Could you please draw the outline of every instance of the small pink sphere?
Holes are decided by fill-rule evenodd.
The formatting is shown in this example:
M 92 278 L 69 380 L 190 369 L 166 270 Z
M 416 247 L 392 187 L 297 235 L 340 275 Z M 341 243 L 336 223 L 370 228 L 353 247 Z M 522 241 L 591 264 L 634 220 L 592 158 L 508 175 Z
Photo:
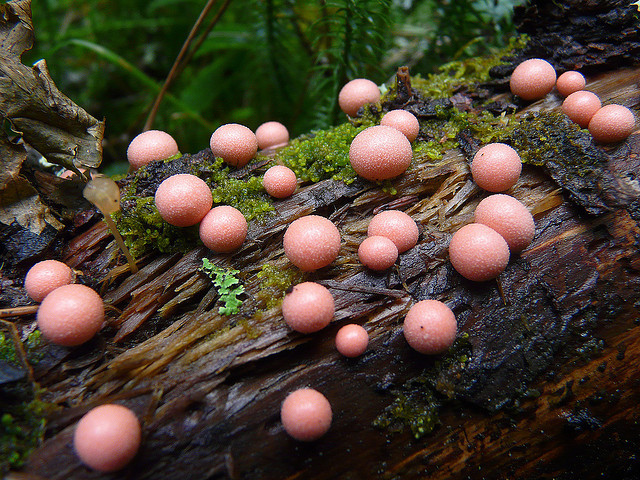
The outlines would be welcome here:
M 367 238 L 361 243 L 358 249 L 358 256 L 362 264 L 368 268 L 378 271 L 385 270 L 393 266 L 397 259 L 398 255 L 398 249 L 393 241 L 386 237 L 373 235 Z
M 382 236 L 391 240 L 396 246 L 400 254 L 414 247 L 418 241 L 419 233 L 418 227 L 415 221 L 406 213 L 398 210 L 386 210 L 375 215 L 369 224 L 368 229 L 368 234 L 370 237 L 377 236 Z
M 591 119 L 601 107 L 601 102 L 598 96 L 592 92 L 581 90 L 571 94 L 562 102 L 562 111 L 575 123 L 583 128 L 587 128 Z
M 216 157 L 220 157 L 228 164 L 239 168 L 244 166 L 256 155 L 258 147 L 258 142 L 255 134 L 247 127 L 235 123 L 222 125 L 214 131 L 210 139 L 210 147 L 213 153 Z
M 392 127 L 381 125 L 367 128 L 358 134 L 351 143 L 349 154 L 350 162 L 356 173 L 366 179 L 371 181 L 391 179 L 405 172 L 411 163 L 413 153 L 410 142 L 404 134 Z
M 286 127 L 280 123 L 275 121 L 271 121 L 262 124 L 258 127 L 255 133 L 259 149 L 276 148 L 285 145 L 289 142 L 289 133 Z
M 472 176 L 477 185 L 486 190 L 492 192 L 501 192 L 507 190 L 513 186 L 519 178 L 522 168 L 521 160 L 517 152 L 509 146 L 501 143 L 491 143 L 479 149 L 472 161 L 471 170 Z
M 168 177 L 160 184 L 155 194 L 155 204 L 162 218 L 169 224 L 180 227 L 185 227 L 194 225 L 201 221 L 210 210 L 213 203 L 212 193 L 208 185 L 201 178 L 188 174 L 179 174 Z
M 101 298 L 95 291 L 88 287 L 80 284 L 71 284 L 61 286 L 49 293 L 39 306 L 36 317 L 38 327 L 46 339 L 55 344 L 65 346 L 76 346 L 84 343 L 93 338 L 100 329 L 104 321 L 104 306 Z
M 70 267 L 60 261 L 54 260 L 46 260 L 37 263 L 30 268 L 26 275 L 24 285 L 28 295 L 36 302 L 40 302 L 52 291 L 61 286 L 72 283 L 73 273 Z
M 337 333 L 335 341 L 338 352 L 344 356 L 351 358 L 357 357 L 361 355 L 365 352 L 369 342 L 369 337 L 367 331 L 362 326 L 355 324 L 349 324 L 342 327 Z
M 309 215 L 297 219 L 291 223 L 284 234 L 283 243 L 285 254 L 290 261 L 303 271 L 312 271 L 326 266 L 335 260 L 340 249 L 341 236 L 337 228 L 329 219 L 315 215 Z
M 564 97 L 566 97 L 573 93 L 584 89 L 586 85 L 586 81 L 584 76 L 580 72 L 576 71 L 567 71 L 559 76 L 556 83 L 556 87 L 559 93 Z
M 352 117 L 356 117 L 359 108 L 367 104 L 379 102 L 381 96 L 378 86 L 373 82 L 367 79 L 354 79 L 343 86 L 339 94 L 339 105 L 343 112 Z
M 477 223 L 472 223 L 461 228 L 453 235 L 449 247 L 450 260 L 456 271 L 469 280 L 480 282 L 496 278 L 507 266 L 510 254 L 508 245 L 502 236 L 490 227 Z
M 556 73 L 554 67 L 548 62 L 542 59 L 529 59 L 519 64 L 512 74 L 510 81 L 511 92 L 525 100 L 536 100 L 542 98 L 552 90 L 556 83 Z
M 508 195 L 500 194 L 496 194 L 483 199 L 478 205 L 475 211 L 475 222 L 488 226 L 497 232 L 504 238 L 508 245 L 511 252 L 519 252 L 525 249 L 532 242 L 535 232 L 535 226 L 533 217 L 527 208 L 515 198 Z
M 200 238 L 206 247 L 217 253 L 229 253 L 239 248 L 243 243 L 246 238 L 248 228 L 248 224 L 243 214 L 237 209 L 230 206 L 224 205 L 215 207 L 208 212 L 202 220 L 199 227 L 199 232 Z
M 294 192 L 297 185 L 297 180 L 295 172 L 286 166 L 280 165 L 275 165 L 266 171 L 263 178 L 263 185 L 267 193 L 273 197 L 280 199 L 290 197 Z
M 335 310 L 335 303 L 332 295 L 326 287 L 314 282 L 304 282 L 293 287 L 292 291 L 286 294 L 282 303 L 282 313 L 285 321 L 289 327 L 298 332 L 307 334 L 319 331 L 329 325 L 334 316 Z
M 103 472 L 111 472 L 119 470 L 125 466 L 135 457 L 141 442 L 141 427 L 136 415 L 126 407 L 114 404 L 107 404 L 92 409 L 81 418 L 75 430 L 73 440 L 76 453 L 82 462 L 92 469 Z
M 295 439 L 301 441 L 311 441 L 316 440 L 324 435 L 330 429 L 332 418 L 332 410 L 329 402 L 324 395 L 313 389 L 305 388 L 294 391 L 287 396 L 281 407 L 281 421 L 286 432 Z
M 390 111 L 383 116 L 379 125 L 389 126 L 398 130 L 405 135 L 410 142 L 413 142 L 418 136 L 420 126 L 417 118 L 411 112 L 401 109 L 399 109 Z
M 407 341 L 412 348 L 422 354 L 438 354 L 447 350 L 454 342 L 457 329 L 457 322 L 451 309 L 441 302 L 436 300 L 423 300 L 412 306 L 404 319 L 403 332 Z
M 127 158 L 132 168 L 136 170 L 153 161 L 163 160 L 171 157 L 179 153 L 178 146 L 172 136 L 165 132 L 157 130 L 150 130 L 141 133 L 134 138 L 129 145 L 127 151 Z
M 610 143 L 619 142 L 626 139 L 635 129 L 635 119 L 633 113 L 627 108 L 621 105 L 611 104 L 603 107 L 595 113 L 588 125 L 589 131 L 595 140 L 602 143 Z

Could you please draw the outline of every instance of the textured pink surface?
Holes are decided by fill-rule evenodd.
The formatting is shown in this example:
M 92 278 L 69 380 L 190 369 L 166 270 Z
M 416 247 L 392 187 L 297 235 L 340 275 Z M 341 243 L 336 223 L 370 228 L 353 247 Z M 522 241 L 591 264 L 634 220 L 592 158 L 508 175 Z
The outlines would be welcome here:
M 199 227 L 199 232 L 200 238 L 207 248 L 217 253 L 227 253 L 235 250 L 240 247 L 246 238 L 248 227 L 247 221 L 241 212 L 233 207 L 224 205 L 213 208 L 209 211 L 202 220 Z
M 379 102 L 380 98 L 380 93 L 379 89 L 375 83 L 367 79 L 354 79 L 343 86 L 339 94 L 339 105 L 343 112 L 352 117 L 356 116 L 358 109 L 366 104 Z
M 591 119 L 601 107 L 601 101 L 597 95 L 588 91 L 582 90 L 571 94 L 563 101 L 562 110 L 573 122 L 578 124 L 581 128 L 587 128 Z
M 194 225 L 201 221 L 211 208 L 213 201 L 211 191 L 207 184 L 201 178 L 188 174 L 179 174 L 168 177 L 160 184 L 155 195 L 155 203 L 162 218 L 169 224 L 180 227 L 185 227 Z
M 358 134 L 352 142 L 349 152 L 350 162 L 357 174 L 368 180 L 374 181 L 393 178 L 405 172 L 411 163 L 413 153 L 410 142 L 404 134 L 392 127 L 381 125 L 367 128 Z
M 271 121 L 262 124 L 258 127 L 255 133 L 259 149 L 263 149 L 282 146 L 287 144 L 289 141 L 289 133 L 286 127 L 281 123 L 275 121 Z
M 529 59 L 518 65 L 512 74 L 510 81 L 511 92 L 526 100 L 534 100 L 541 99 L 551 91 L 556 83 L 556 72 L 552 65 L 548 62 L 542 59 Z
M 290 436 L 299 441 L 313 441 L 323 436 L 330 429 L 332 418 L 332 410 L 329 402 L 324 395 L 313 389 L 307 388 L 303 388 L 290 393 L 286 398 L 281 407 L 281 419 L 284 429 Z
M 416 245 L 419 235 L 418 227 L 415 221 L 406 213 L 398 210 L 388 210 L 379 213 L 373 217 L 368 227 L 368 234 L 370 237 L 375 236 L 383 236 L 389 238 L 396 246 L 399 253 L 403 253 Z
M 292 291 L 286 294 L 282 304 L 282 313 L 285 321 L 293 330 L 306 334 L 316 332 L 326 327 L 334 317 L 335 310 L 335 306 L 333 297 L 327 288 L 315 282 L 303 282 L 293 287 Z
M 165 132 L 157 130 L 149 130 L 136 136 L 129 145 L 127 152 L 127 158 L 134 171 L 145 165 L 153 161 L 163 160 L 171 157 L 179 153 L 178 146 L 172 136 Z
M 454 342 L 457 329 L 457 322 L 451 309 L 441 302 L 436 300 L 423 300 L 412 306 L 405 318 L 403 328 L 404 336 L 411 347 L 422 354 L 438 354 L 447 350 Z
M 398 249 L 391 239 L 379 235 L 377 236 L 371 236 L 365 239 L 360 245 L 358 249 L 358 256 L 361 263 L 368 268 L 378 271 L 385 270 L 393 266 L 398 256 Z
M 295 220 L 289 226 L 284 234 L 283 243 L 285 254 L 290 261 L 303 271 L 312 271 L 326 266 L 335 260 L 340 249 L 341 236 L 337 228 L 329 219 L 315 215 L 309 215 Z
M 267 193 L 272 196 L 280 199 L 290 197 L 294 192 L 297 185 L 297 180 L 295 172 L 286 166 L 280 165 L 275 165 L 266 171 L 263 178 L 263 185 Z
M 508 145 L 500 143 L 492 143 L 480 148 L 472 160 L 471 171 L 474 181 L 482 188 L 491 192 L 501 192 L 509 189 L 516 183 L 520 175 L 522 168 L 521 160 L 517 152 Z
M 475 222 L 486 225 L 496 231 L 504 238 L 508 245 L 511 252 L 520 252 L 529 246 L 535 234 L 535 226 L 533 217 L 527 208 L 519 201 L 513 197 L 502 194 L 496 194 L 483 199 L 478 205 L 475 211 Z
M 497 277 L 507 266 L 510 254 L 508 245 L 501 235 L 489 227 L 478 223 L 472 223 L 461 228 L 453 235 L 449 247 L 450 260 L 456 271 L 466 278 L 473 281 L 486 281 Z
M 78 456 L 83 463 L 92 469 L 103 472 L 111 472 L 119 470 L 128 464 L 136 454 L 139 448 L 141 440 L 141 427 L 135 414 L 126 407 L 114 404 L 108 404 L 94 408 L 82 417 L 78 424 L 74 433 L 74 448 Z
M 410 142 L 413 142 L 417 137 L 420 126 L 417 118 L 411 112 L 400 109 L 390 111 L 383 116 L 379 125 L 389 126 L 398 130 L 405 135 Z
M 101 297 L 93 290 L 86 286 L 78 284 L 72 284 L 59 287 L 47 295 L 40 305 L 36 315 L 38 327 L 46 339 L 55 344 L 65 346 L 74 346 L 82 344 L 93 338 L 100 329 L 104 320 L 104 307 Z
M 603 107 L 594 114 L 589 123 L 588 127 L 591 134 L 596 141 L 604 143 L 610 143 L 619 142 L 626 139 L 635 129 L 635 119 L 633 113 L 627 108 L 621 105 L 611 104 Z
M 369 337 L 367 331 L 362 326 L 355 324 L 349 324 L 342 327 L 338 332 L 335 339 L 336 347 L 339 353 L 346 357 L 353 358 L 361 355 L 365 352 L 369 342 Z
M 50 292 L 63 285 L 71 283 L 73 276 L 71 268 L 59 261 L 55 260 L 44 260 L 33 265 L 26 275 L 24 285 L 28 295 L 36 302 L 41 302 Z
M 214 131 L 210 139 L 210 147 L 213 154 L 217 157 L 221 157 L 227 164 L 237 167 L 243 167 L 256 155 L 258 147 L 258 142 L 256 136 L 248 127 L 238 124 L 233 123 L 223 125 Z
M 556 87 L 559 93 L 564 97 L 566 97 L 573 93 L 584 89 L 586 85 L 586 81 L 584 76 L 580 72 L 574 71 L 567 71 L 559 76 L 556 83 Z

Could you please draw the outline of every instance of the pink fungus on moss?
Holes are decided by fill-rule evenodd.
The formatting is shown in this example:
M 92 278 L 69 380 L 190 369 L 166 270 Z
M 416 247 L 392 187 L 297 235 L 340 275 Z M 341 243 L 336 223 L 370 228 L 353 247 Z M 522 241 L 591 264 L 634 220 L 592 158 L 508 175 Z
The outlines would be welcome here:
M 217 253 L 229 253 L 239 248 L 246 238 L 248 227 L 247 221 L 242 213 L 237 209 L 230 206 L 225 205 L 215 207 L 208 212 L 202 220 L 199 227 L 199 232 L 200 238 L 207 248 Z
M 221 158 L 228 164 L 239 168 L 244 166 L 256 155 L 258 147 L 258 142 L 256 136 L 248 127 L 234 123 L 222 125 L 214 131 L 210 139 L 210 147 L 214 155 Z
M 24 284 L 27 293 L 35 302 L 40 302 L 52 291 L 61 286 L 69 284 L 73 281 L 73 273 L 70 267 L 60 261 L 54 260 L 44 260 L 33 265 L 27 273 Z
M 502 236 L 490 227 L 477 223 L 465 225 L 455 233 L 450 241 L 449 250 L 450 261 L 457 272 L 469 280 L 480 282 L 496 278 L 507 266 L 510 254 L 508 245 Z
M 303 271 L 311 271 L 319 269 L 328 265 L 335 260 L 340 249 L 341 236 L 337 228 L 329 219 L 315 215 L 309 215 L 297 219 L 291 223 L 284 234 L 283 243 L 285 254 L 290 261 Z
M 179 153 L 178 145 L 171 135 L 163 131 L 157 130 L 150 130 L 141 133 L 134 138 L 129 145 L 127 151 L 127 158 L 132 168 L 136 170 L 153 161 L 163 160 L 174 156 Z
M 356 117 L 359 108 L 367 104 L 375 103 L 379 101 L 381 96 L 378 86 L 373 82 L 367 79 L 360 78 L 352 80 L 343 86 L 339 93 L 338 99 L 339 105 L 343 112 L 352 117 Z
M 255 133 L 259 149 L 275 148 L 286 145 L 289 141 L 289 133 L 286 127 L 281 122 L 271 121 L 262 124 L 258 127 Z
M 551 91 L 556 83 L 556 73 L 554 67 L 548 62 L 542 59 L 529 59 L 519 64 L 511 75 L 510 84 L 511 92 L 525 100 L 534 100 L 541 99 Z
M 201 221 L 210 210 L 213 203 L 212 193 L 207 184 L 201 178 L 188 174 L 179 174 L 168 177 L 160 184 L 155 194 L 155 204 L 162 218 L 169 224 L 180 227 L 185 227 L 194 225 Z
M 275 165 L 266 171 L 263 178 L 263 186 L 268 194 L 275 198 L 282 199 L 291 196 L 295 191 L 297 184 L 297 180 L 295 172 L 286 166 L 280 165 Z
M 286 432 L 295 439 L 301 441 L 311 441 L 316 440 L 326 434 L 331 425 L 332 419 L 332 411 L 331 406 L 326 397 L 316 390 L 309 388 L 303 388 L 290 393 L 286 398 L 281 407 L 281 421 Z
M 398 130 L 405 135 L 410 142 L 412 142 L 417 138 L 420 127 L 418 120 L 415 115 L 408 111 L 400 109 L 390 111 L 383 116 L 379 125 L 389 126 Z
M 520 175 L 522 169 L 522 165 L 520 157 L 516 151 L 508 145 L 500 143 L 491 143 L 479 149 L 472 160 L 471 171 L 473 179 L 478 185 L 485 190 L 492 192 L 501 192 L 509 189 L 516 183 Z
M 390 239 L 396 246 L 400 254 L 414 247 L 419 237 L 419 231 L 416 223 L 407 213 L 397 210 L 386 210 L 375 215 L 372 219 L 368 227 L 368 236 L 382 236 Z
M 454 342 L 457 329 L 457 322 L 451 309 L 441 302 L 436 300 L 423 300 L 413 305 L 405 317 L 403 328 L 403 332 L 407 341 L 412 348 L 422 354 L 438 354 L 447 350 Z
M 298 332 L 307 334 L 319 331 L 329 325 L 334 316 L 335 310 L 335 303 L 332 295 L 326 287 L 314 282 L 305 282 L 297 285 L 288 293 L 285 296 L 282 303 L 282 313 L 285 321 L 289 327 Z
M 411 163 L 413 154 L 410 142 L 404 134 L 392 127 L 381 125 L 377 125 L 368 128 L 359 133 L 352 141 L 349 152 L 349 160 L 356 173 L 365 179 L 373 181 L 391 179 L 405 172 Z

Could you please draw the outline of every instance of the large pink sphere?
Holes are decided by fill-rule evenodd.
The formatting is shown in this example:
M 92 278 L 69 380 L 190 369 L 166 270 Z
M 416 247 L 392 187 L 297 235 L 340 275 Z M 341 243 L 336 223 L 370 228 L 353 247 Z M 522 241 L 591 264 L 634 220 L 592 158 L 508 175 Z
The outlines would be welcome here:
M 510 254 L 508 245 L 502 236 L 490 227 L 477 223 L 472 223 L 461 228 L 453 235 L 449 247 L 450 260 L 456 271 L 466 278 L 473 281 L 486 281 L 497 277 L 507 266 Z
M 626 139 L 635 129 L 635 119 L 633 113 L 627 108 L 621 105 L 611 104 L 603 107 L 594 114 L 588 125 L 589 131 L 595 140 L 602 143 L 610 143 L 619 142 Z
M 243 214 L 237 209 L 230 206 L 224 205 L 215 207 L 209 211 L 202 220 L 199 227 L 199 232 L 200 238 L 207 248 L 217 253 L 229 253 L 239 248 L 243 243 L 246 238 L 248 228 L 248 224 Z
M 305 282 L 294 286 L 291 292 L 287 293 L 282 303 L 282 312 L 284 320 L 293 330 L 306 334 L 316 332 L 328 326 L 331 321 L 334 317 L 335 309 L 335 305 L 333 297 L 327 288 L 315 282 Z
M 340 354 L 347 357 L 352 358 L 360 356 L 365 352 L 369 342 L 369 337 L 367 331 L 361 326 L 357 324 L 349 324 L 344 326 L 338 331 L 335 339 L 336 347 Z
M 220 157 L 228 164 L 239 168 L 244 166 L 256 155 L 258 147 L 258 142 L 256 136 L 248 127 L 234 123 L 222 125 L 214 131 L 210 139 L 210 147 L 213 153 L 216 157 Z
M 412 306 L 404 320 L 403 331 L 405 338 L 411 347 L 422 354 L 438 354 L 447 350 L 454 342 L 457 329 L 457 322 L 451 309 L 441 302 L 436 300 L 423 300 Z
M 386 210 L 375 215 L 369 224 L 368 231 L 368 236 L 382 236 L 390 239 L 396 246 L 400 254 L 414 247 L 419 237 L 419 231 L 416 223 L 407 213 L 397 210 Z
M 354 79 L 343 86 L 339 94 L 339 106 L 346 114 L 352 117 L 356 117 L 359 108 L 367 104 L 379 102 L 380 98 L 380 91 L 375 83 L 367 79 Z
M 301 441 L 313 441 L 323 436 L 330 429 L 332 418 L 332 410 L 329 402 L 324 395 L 313 389 L 305 388 L 294 391 L 287 396 L 281 407 L 281 421 L 286 432 L 295 439 Z
M 286 127 L 281 123 L 275 121 L 271 121 L 262 124 L 258 127 L 255 133 L 259 149 L 263 149 L 279 147 L 285 145 L 289 142 L 289 133 Z
M 508 145 L 500 143 L 491 143 L 478 150 L 472 161 L 471 170 L 472 176 L 477 185 L 486 190 L 492 192 L 501 192 L 507 190 L 513 186 L 519 178 L 522 168 L 521 160 L 517 152 Z
M 329 219 L 315 215 L 309 215 L 297 219 L 289 225 L 284 235 L 283 242 L 285 254 L 290 261 L 303 271 L 312 271 L 326 266 L 335 260 L 340 249 L 341 236 L 337 228 Z
M 398 256 L 398 249 L 391 239 L 383 236 L 370 236 L 361 243 L 358 249 L 358 256 L 361 263 L 368 268 L 378 271 L 386 270 L 395 264 Z
M 410 142 L 404 134 L 392 127 L 381 125 L 367 128 L 358 134 L 352 142 L 349 152 L 350 162 L 356 173 L 366 179 L 371 181 L 391 179 L 405 172 L 411 163 L 413 153 Z
M 131 142 L 127 150 L 127 158 L 132 168 L 136 170 L 153 161 L 163 160 L 171 157 L 179 153 L 178 146 L 172 136 L 165 132 L 157 130 L 151 130 L 138 134 Z
M 169 224 L 180 227 L 185 227 L 194 225 L 201 221 L 210 210 L 213 203 L 212 193 L 208 185 L 201 178 L 188 174 L 179 174 L 168 177 L 160 184 L 155 194 L 155 204 L 162 218 Z
M 525 249 L 532 242 L 535 232 L 535 226 L 533 217 L 527 208 L 515 198 L 508 195 L 500 194 L 496 194 L 483 199 L 478 205 L 475 211 L 475 222 L 488 226 L 500 234 L 505 240 L 509 246 L 511 252 L 519 252 Z
M 84 343 L 93 338 L 100 329 L 104 321 L 104 307 L 101 297 L 93 290 L 86 286 L 78 284 L 71 284 L 61 286 L 48 294 L 39 306 L 36 317 L 38 327 L 46 339 L 55 344 L 65 346 L 76 346 Z
M 574 71 L 567 71 L 559 76 L 556 83 L 556 87 L 559 93 L 564 97 L 566 97 L 573 93 L 584 89 L 586 85 L 586 81 L 584 76 L 580 72 Z
M 417 138 L 420 127 L 418 120 L 415 115 L 408 111 L 400 109 L 390 111 L 383 116 L 379 125 L 389 126 L 395 128 L 405 135 L 410 142 L 412 142 Z
M 548 62 L 542 59 L 529 59 L 519 64 L 512 74 L 510 81 L 511 92 L 526 100 L 534 100 L 541 99 L 551 91 L 556 83 L 556 72 L 552 65 Z
M 601 102 L 598 96 L 591 92 L 582 90 L 569 94 L 562 104 L 562 111 L 575 123 L 583 128 L 587 128 L 591 119 L 601 107 Z
M 70 284 L 73 277 L 73 273 L 70 267 L 60 261 L 54 260 L 44 260 L 33 265 L 26 275 L 24 285 L 28 295 L 36 302 L 41 302 L 50 292 L 63 285 Z
M 141 427 L 136 415 L 126 407 L 114 404 L 108 404 L 94 408 L 84 415 L 77 425 L 73 438 L 74 448 L 78 456 L 83 463 L 92 469 L 103 472 L 111 472 L 119 470 L 126 466 L 135 457 L 141 442 Z
M 280 165 L 276 165 L 269 168 L 265 173 L 263 179 L 263 185 L 267 193 L 273 197 L 280 199 L 289 197 L 293 194 L 297 186 L 297 178 L 295 172 L 286 166 Z

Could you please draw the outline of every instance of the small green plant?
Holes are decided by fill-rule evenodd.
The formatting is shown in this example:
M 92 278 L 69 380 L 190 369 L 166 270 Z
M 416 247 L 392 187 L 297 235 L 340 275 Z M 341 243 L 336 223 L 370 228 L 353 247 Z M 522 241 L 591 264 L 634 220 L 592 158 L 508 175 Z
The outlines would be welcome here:
M 221 301 L 225 304 L 219 307 L 219 313 L 223 315 L 230 315 L 238 313 L 239 308 L 243 302 L 237 297 L 244 292 L 244 287 L 236 276 L 240 271 L 232 269 L 226 270 L 214 264 L 207 258 L 203 258 L 201 271 L 210 277 L 213 283 L 216 287 Z

